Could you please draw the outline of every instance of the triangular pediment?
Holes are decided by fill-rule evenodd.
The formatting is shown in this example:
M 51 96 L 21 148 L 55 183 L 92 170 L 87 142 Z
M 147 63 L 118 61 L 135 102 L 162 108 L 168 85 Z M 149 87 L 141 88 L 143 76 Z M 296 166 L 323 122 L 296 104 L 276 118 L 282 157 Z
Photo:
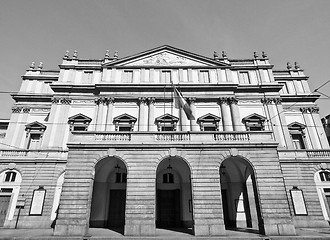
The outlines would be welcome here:
M 87 116 L 84 115 L 80 113 L 78 114 L 77 114 L 73 116 L 69 117 L 68 121 L 69 123 L 72 122 L 91 122 L 92 119 Z
M 137 120 L 138 119 L 128 114 L 124 113 L 125 114 L 122 114 L 118 116 L 113 119 L 113 122 L 136 122 Z
M 180 119 L 179 118 L 167 113 L 166 114 L 156 118 L 155 121 L 156 122 L 176 122 Z
M 221 118 L 213 114 L 209 113 L 207 114 L 206 114 L 202 116 L 197 119 L 197 123 L 204 122 L 218 122 L 222 119 Z
M 33 122 L 29 124 L 28 124 L 25 126 L 26 128 L 24 129 L 29 130 L 45 130 L 46 128 L 47 127 L 43 124 L 37 121 L 36 121 L 34 122 Z
M 256 113 L 252 113 L 254 114 L 251 114 L 246 117 L 245 117 L 242 119 L 243 123 L 248 121 L 250 122 L 254 122 L 265 121 L 266 119 L 267 118 L 263 116 Z
M 164 46 L 157 48 L 153 49 L 131 56 L 121 59 L 105 64 L 105 67 L 110 66 L 117 67 L 115 66 L 122 67 L 176 67 L 205 67 L 224 66 L 228 66 L 225 63 L 217 61 L 213 59 L 196 54 L 179 49 L 169 46 Z

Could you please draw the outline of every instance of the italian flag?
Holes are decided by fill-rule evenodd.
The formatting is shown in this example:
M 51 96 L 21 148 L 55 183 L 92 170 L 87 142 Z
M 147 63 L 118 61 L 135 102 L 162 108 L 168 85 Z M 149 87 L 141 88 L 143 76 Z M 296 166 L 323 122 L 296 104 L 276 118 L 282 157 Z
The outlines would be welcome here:
M 194 117 L 191 109 L 190 106 L 185 100 L 182 95 L 177 89 L 174 85 L 174 102 L 175 108 L 180 109 L 181 107 L 184 111 L 186 115 L 189 120 L 195 120 L 195 117 Z

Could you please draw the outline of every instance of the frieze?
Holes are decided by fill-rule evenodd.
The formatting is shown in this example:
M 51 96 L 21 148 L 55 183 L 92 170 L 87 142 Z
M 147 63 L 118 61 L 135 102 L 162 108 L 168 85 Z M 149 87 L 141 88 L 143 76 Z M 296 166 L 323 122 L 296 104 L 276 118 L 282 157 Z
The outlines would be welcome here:
M 147 105 L 148 103 L 148 98 L 144 97 L 139 97 L 138 99 L 138 103 L 137 101 L 138 105 L 144 104 L 142 105 Z
M 238 104 L 238 99 L 234 97 L 220 97 L 218 101 L 220 105 L 221 104 L 225 104 L 229 105 L 234 104 Z
M 139 60 L 135 62 L 130 63 L 127 65 L 133 65 L 137 66 L 140 65 L 159 66 L 173 66 L 178 65 L 189 66 L 196 65 L 200 66 L 204 66 L 206 64 L 202 64 L 196 61 L 193 61 L 184 57 L 169 53 L 165 52 L 151 56 L 144 59 Z
M 274 104 L 278 105 L 282 103 L 282 100 L 279 98 L 263 98 L 261 99 L 261 103 L 262 103 L 266 105 L 274 103 Z
M 153 97 L 148 97 L 147 100 L 149 105 L 155 104 L 155 98 Z
M 115 100 L 113 97 L 101 97 L 94 100 L 94 102 L 98 105 L 102 104 L 105 105 L 113 104 Z
M 303 114 L 306 113 L 319 113 L 319 107 L 302 107 L 299 109 Z
M 52 103 L 55 104 L 53 103 L 58 104 L 64 104 L 66 105 L 71 104 L 72 100 L 73 99 L 67 98 L 63 98 L 55 97 L 53 98 L 52 99 Z
M 85 99 L 87 100 L 72 100 L 72 104 L 93 104 L 94 102 L 94 100 L 89 100 Z
M 38 112 L 45 113 L 46 113 L 50 111 L 50 109 L 46 108 L 33 108 L 32 107 L 31 112 L 36 113 L 40 113 Z

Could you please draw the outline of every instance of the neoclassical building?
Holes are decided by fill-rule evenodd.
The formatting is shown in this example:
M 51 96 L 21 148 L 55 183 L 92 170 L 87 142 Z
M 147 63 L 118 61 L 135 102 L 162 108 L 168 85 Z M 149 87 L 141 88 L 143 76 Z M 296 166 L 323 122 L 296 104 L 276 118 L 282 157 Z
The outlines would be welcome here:
M 230 59 L 224 51 L 210 58 L 169 46 L 162 46 L 120 59 L 117 52 L 112 56 L 107 50 L 103 59 L 90 60 L 79 58 L 76 50 L 71 56 L 67 51 L 58 70 L 44 70 L 42 63 L 38 66 L 33 63 L 22 78 L 22 85 L 18 92 L 11 95 L 15 101 L 10 120 L 0 122 L 0 228 L 54 228 L 54 235 L 88 235 L 90 228 L 118 228 L 126 236 L 155 236 L 157 228 L 185 229 L 196 236 L 226 235 L 226 229 L 251 231 L 267 235 L 295 235 L 298 227 L 329 227 L 330 209 L 330 149 L 315 102 L 320 96 L 310 91 L 307 77 L 297 63 L 282 70 L 274 70 L 265 52 L 246 59 Z M 180 100 L 186 108 L 176 108 L 174 90 L 179 92 Z M 187 108 L 193 116 L 187 117 Z

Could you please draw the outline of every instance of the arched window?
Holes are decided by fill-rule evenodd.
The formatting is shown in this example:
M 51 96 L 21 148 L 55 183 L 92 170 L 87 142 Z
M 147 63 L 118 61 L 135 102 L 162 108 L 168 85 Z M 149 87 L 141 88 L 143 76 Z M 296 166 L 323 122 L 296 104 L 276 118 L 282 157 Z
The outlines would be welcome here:
M 18 171 L 14 169 L 9 169 L 11 170 L 6 170 L 0 173 L 0 200 L 2 203 L 2 210 L 0 213 L 2 221 L 0 221 L 0 227 L 2 227 L 5 221 L 8 220 L 12 220 L 14 216 L 15 209 L 19 193 L 21 183 L 22 179 L 21 175 Z
M 174 183 L 174 175 L 171 173 L 164 173 L 163 176 L 163 183 Z
M 314 178 L 320 203 L 323 215 L 325 220 L 330 220 L 330 170 L 322 170 L 314 174 L 316 175 L 314 177 Z
M 51 214 L 51 220 L 54 220 L 56 218 L 57 212 L 59 206 L 60 198 L 62 190 L 62 186 L 64 181 L 64 173 L 65 175 L 64 171 L 59 177 L 57 181 L 57 182 L 54 193 L 54 197 L 53 206 Z

